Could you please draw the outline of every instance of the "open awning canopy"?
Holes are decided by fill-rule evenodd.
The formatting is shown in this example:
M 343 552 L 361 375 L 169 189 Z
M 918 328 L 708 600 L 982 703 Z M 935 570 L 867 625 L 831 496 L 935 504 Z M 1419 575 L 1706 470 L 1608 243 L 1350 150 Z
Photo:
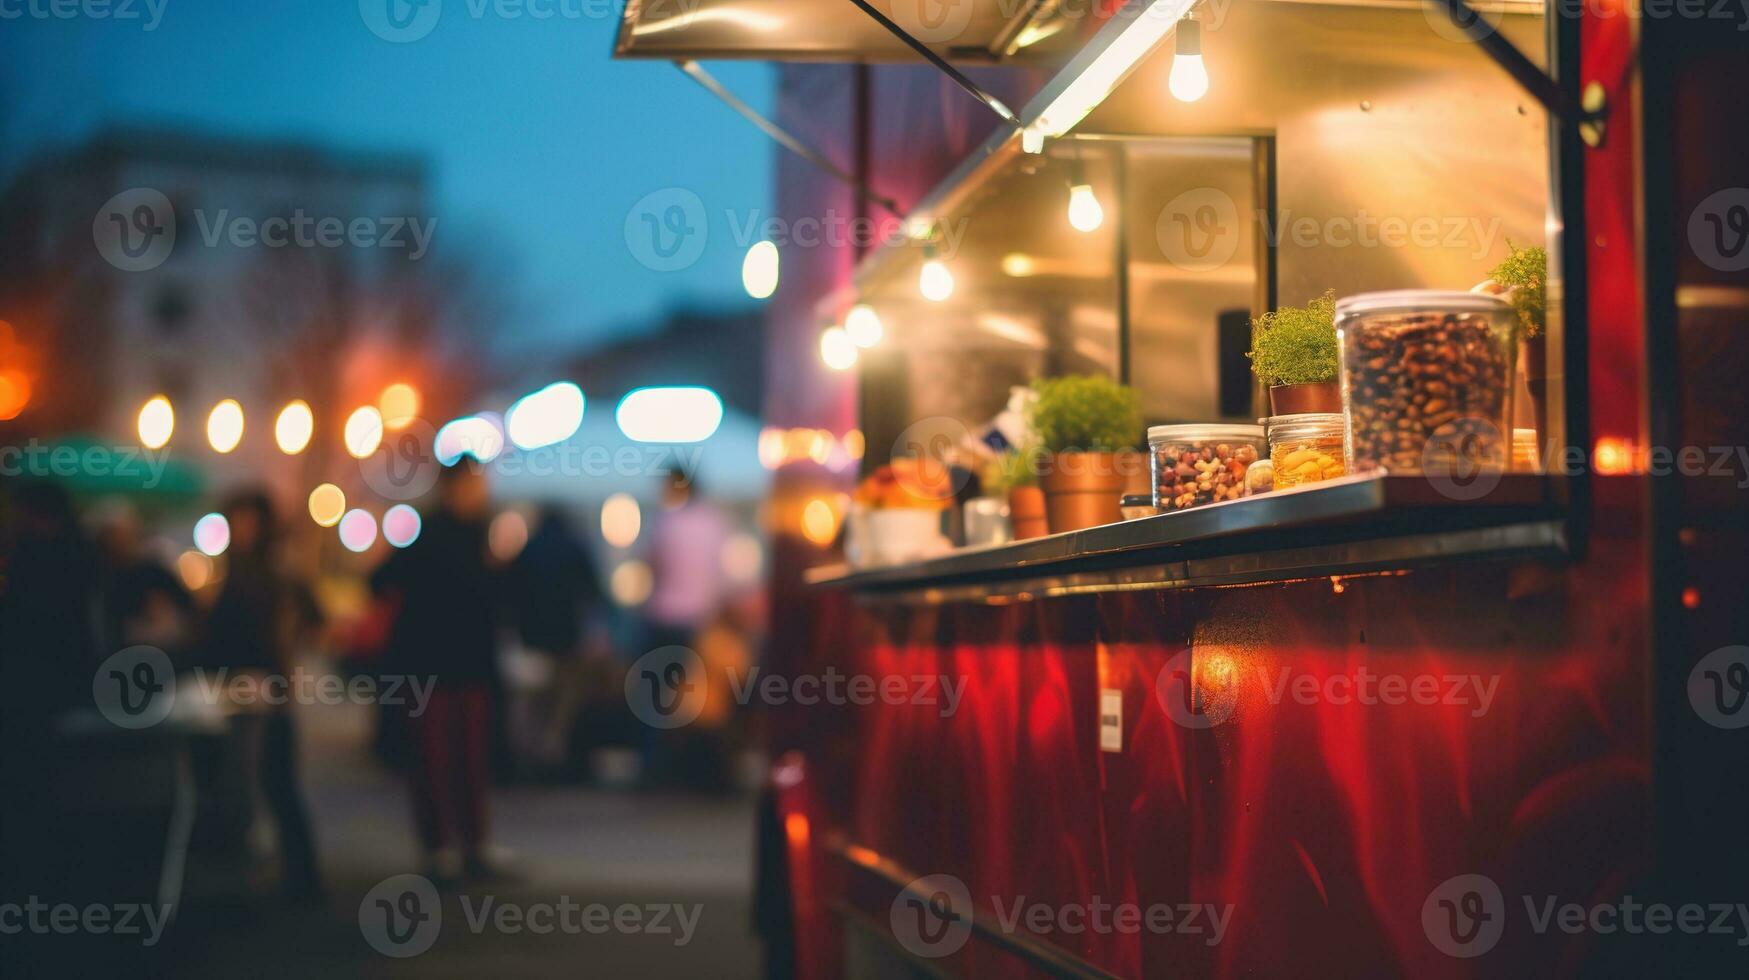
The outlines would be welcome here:
M 628 0 L 615 47 L 616 57 L 673 60 L 755 60 L 809 62 L 916 62 L 917 54 L 850 0 Z M 1009 62 L 1023 64 L 1057 60 L 1084 41 L 1084 31 L 1095 28 L 1106 4 L 1075 0 L 869 0 L 876 9 L 944 59 L 968 63 Z

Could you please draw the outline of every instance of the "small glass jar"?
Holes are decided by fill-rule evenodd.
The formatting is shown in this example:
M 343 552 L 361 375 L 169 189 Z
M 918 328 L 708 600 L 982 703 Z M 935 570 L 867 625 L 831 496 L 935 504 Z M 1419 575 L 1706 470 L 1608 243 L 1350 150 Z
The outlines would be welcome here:
M 1204 504 L 1236 499 L 1246 495 L 1246 473 L 1250 465 L 1265 456 L 1263 426 L 1224 424 L 1184 424 L 1151 427 L 1148 432 L 1155 507 L 1163 511 L 1180 510 Z
M 1512 308 L 1498 296 L 1464 292 L 1406 290 L 1348 296 L 1336 302 L 1335 315 L 1341 358 L 1341 393 L 1347 422 L 1347 471 L 1358 473 L 1382 469 L 1395 473 L 1503 472 L 1509 462 L 1511 404 L 1518 321 Z
M 1132 520 L 1155 516 L 1158 512 L 1153 502 L 1153 494 L 1125 494 L 1120 501 L 1120 510 L 1124 520 Z
M 1307 413 L 1272 417 L 1267 422 L 1273 476 L 1273 489 L 1280 490 L 1339 477 L 1345 474 L 1345 433 L 1344 416 L 1339 413 Z

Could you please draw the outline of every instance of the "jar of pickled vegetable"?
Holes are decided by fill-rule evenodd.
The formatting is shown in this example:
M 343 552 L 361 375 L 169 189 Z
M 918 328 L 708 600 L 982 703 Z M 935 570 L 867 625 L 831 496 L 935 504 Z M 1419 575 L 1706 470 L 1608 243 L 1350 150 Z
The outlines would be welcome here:
M 1273 488 L 1278 490 L 1334 478 L 1344 474 L 1344 416 L 1340 413 L 1309 413 L 1273 417 L 1268 420 L 1268 434 L 1273 472 Z

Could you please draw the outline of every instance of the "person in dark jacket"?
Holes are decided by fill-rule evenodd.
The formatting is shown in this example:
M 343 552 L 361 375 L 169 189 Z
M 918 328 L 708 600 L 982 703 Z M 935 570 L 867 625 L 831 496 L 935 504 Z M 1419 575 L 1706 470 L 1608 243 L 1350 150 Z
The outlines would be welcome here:
M 221 509 L 231 530 L 225 581 L 206 622 L 202 665 L 231 674 L 249 673 L 289 679 L 293 669 L 291 651 L 298 637 L 317 626 L 320 617 L 310 591 L 279 568 L 275 508 L 265 492 L 253 491 L 237 495 Z M 318 898 L 322 892 L 315 843 L 298 776 L 296 729 L 290 703 L 256 705 L 232 715 L 233 730 L 243 746 L 253 774 L 270 808 L 277 828 L 282 862 L 282 888 L 289 896 L 303 900 Z
M 572 728 L 585 683 L 582 658 L 586 615 L 604 599 L 594 560 L 561 508 L 552 504 L 542 508 L 535 530 L 508 570 L 507 592 L 523 647 L 531 655 L 543 659 L 550 679 L 521 704 L 518 746 L 520 762 L 556 769 L 565 764 Z
M 441 881 L 492 876 L 487 850 L 493 689 L 496 682 L 497 580 L 487 561 L 488 488 L 483 474 L 465 460 L 444 471 L 439 484 L 440 504 L 412 545 L 391 555 L 372 575 L 373 592 L 399 597 L 399 611 L 385 655 L 385 670 L 429 683 L 429 696 L 422 712 L 407 717 L 411 746 L 411 777 L 416 821 L 431 875 Z

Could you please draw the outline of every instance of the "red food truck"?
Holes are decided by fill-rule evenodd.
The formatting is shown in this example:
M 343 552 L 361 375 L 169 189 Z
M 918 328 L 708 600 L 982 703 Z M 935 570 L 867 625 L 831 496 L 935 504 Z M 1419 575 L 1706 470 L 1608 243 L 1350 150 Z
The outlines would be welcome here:
M 1745 622 L 1749 263 L 1749 140 L 1741 98 L 1749 20 L 1726 5 L 1582 0 L 1086 0 L 652 0 L 627 5 L 617 56 L 670 59 L 783 143 L 771 238 L 783 273 L 768 309 L 766 464 L 774 470 L 771 673 L 844 681 L 837 696 L 775 706 L 766 720 L 775 764 L 762 819 L 760 915 L 777 976 L 1744 976 L 1749 894 L 1749 622 Z M 1133 464 L 1107 484 L 1042 477 L 1048 534 L 1029 538 L 1029 475 L 967 476 L 979 445 L 1066 474 L 1077 447 Z M 775 119 L 740 104 L 697 60 L 781 61 Z M 1328 385 L 1312 403 L 1273 402 L 1296 384 Z M 1091 434 L 1133 411 L 1121 440 Z

